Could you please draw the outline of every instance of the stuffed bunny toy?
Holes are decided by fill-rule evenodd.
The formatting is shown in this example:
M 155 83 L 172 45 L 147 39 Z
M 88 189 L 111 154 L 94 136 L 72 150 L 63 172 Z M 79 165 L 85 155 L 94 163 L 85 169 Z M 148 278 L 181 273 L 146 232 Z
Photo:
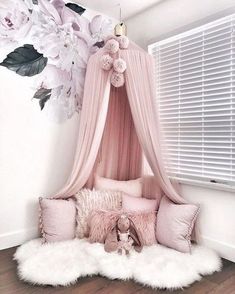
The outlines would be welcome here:
M 130 251 L 134 248 L 138 253 L 142 250 L 141 239 L 140 235 L 136 228 L 134 224 L 126 214 L 122 214 L 117 220 L 116 224 L 115 225 L 107 235 L 105 241 L 104 248 L 106 252 L 109 252 L 118 251 L 119 254 L 124 254 L 129 255 Z

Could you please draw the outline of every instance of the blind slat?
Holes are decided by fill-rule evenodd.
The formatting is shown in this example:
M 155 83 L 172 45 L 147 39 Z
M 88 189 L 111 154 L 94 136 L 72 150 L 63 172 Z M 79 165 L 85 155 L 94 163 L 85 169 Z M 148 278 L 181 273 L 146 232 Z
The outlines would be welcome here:
M 194 66 L 196 64 L 201 63 L 203 62 L 196 62 L 192 63 L 189 63 L 190 67 L 189 67 L 185 69 L 182 67 L 186 67 L 188 65 L 186 65 L 179 67 L 178 65 L 174 67 L 164 68 L 166 69 L 162 70 L 162 76 L 167 75 L 169 75 L 169 71 L 171 74 L 176 73 L 178 74 L 180 70 L 181 73 L 187 71 L 202 68 L 202 64 Z M 205 64 L 204 63 L 204 67 L 210 68 L 208 67 L 213 66 L 217 64 L 224 64 L 233 63 L 235 59 L 235 57 L 228 57 L 230 58 L 226 59 L 215 61 Z M 192 68 L 191 66 L 192 64 Z M 176 71 L 173 71 L 174 70 Z
M 174 153 L 173 151 L 168 153 L 168 158 L 166 158 L 167 160 L 173 158 L 173 160 L 178 160 L 176 161 L 180 160 L 178 159 L 179 157 L 181 161 L 181 158 L 189 158 L 190 163 L 191 161 L 191 159 L 194 158 L 199 158 L 203 160 L 208 160 L 212 159 L 217 160 L 223 160 L 223 161 L 227 159 L 226 157 L 222 156 L 214 156 L 199 154 L 201 155 L 194 155 L 196 154 L 192 155 L 194 156 L 185 154 L 183 155 L 179 155 L 176 150 Z M 224 154 L 227 155 L 227 154 L 228 153 Z M 176 156 L 177 154 L 177 158 Z
M 184 106 L 185 104 L 200 103 L 205 102 L 210 103 L 216 101 L 216 102 L 223 101 L 230 99 L 235 96 L 235 91 L 231 91 L 227 92 L 208 94 L 194 96 L 180 97 L 180 101 L 182 104 L 182 100 L 187 100 L 183 102 Z M 171 99 L 164 99 L 164 101 L 159 101 L 162 108 L 162 105 L 175 105 L 177 103 L 168 103 L 176 100 L 178 105 L 179 103 L 179 94 L 178 97 Z M 212 99 L 209 97 L 216 97 L 214 96 L 219 96 L 218 98 Z M 198 98 L 200 98 L 200 100 L 195 100 Z M 224 97 L 227 96 L 229 97 Z M 190 101 L 187 101 L 188 100 Z
M 184 78 L 186 81 L 186 77 L 189 76 L 195 76 L 195 74 L 200 74 L 202 73 L 202 69 L 201 66 L 197 67 L 196 66 L 197 71 L 192 71 L 192 69 L 187 73 L 182 73 L 185 72 L 181 70 L 180 75 L 179 77 L 179 70 L 171 73 L 170 77 L 169 74 L 170 73 L 163 75 L 162 73 L 159 77 L 159 79 L 161 82 L 163 81 L 172 79 L 177 78 L 175 79 L 179 80 L 179 78 Z M 207 68 L 205 67 L 203 68 L 204 76 L 206 76 L 206 72 L 211 72 L 212 74 L 216 74 L 216 70 L 224 68 L 229 68 L 229 71 L 231 71 L 231 63 L 232 61 L 232 65 L 235 66 L 235 64 L 233 64 L 233 58 L 231 61 L 231 59 L 227 61 L 227 64 L 225 64 L 218 66 Z M 222 63 L 224 62 L 219 62 Z M 176 73 L 175 75 L 173 74 Z

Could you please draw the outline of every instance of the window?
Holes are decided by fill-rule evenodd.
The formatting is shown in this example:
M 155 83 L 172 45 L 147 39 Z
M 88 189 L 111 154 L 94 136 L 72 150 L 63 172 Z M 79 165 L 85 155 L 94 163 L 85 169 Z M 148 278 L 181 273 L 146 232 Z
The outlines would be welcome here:
M 235 14 L 234 14 L 203 26 L 153 44 L 148 47 L 155 60 L 155 65 L 157 96 L 160 114 L 161 126 L 164 132 L 163 151 L 167 159 L 167 164 L 169 175 L 182 179 L 187 179 L 226 184 L 235 187 Z

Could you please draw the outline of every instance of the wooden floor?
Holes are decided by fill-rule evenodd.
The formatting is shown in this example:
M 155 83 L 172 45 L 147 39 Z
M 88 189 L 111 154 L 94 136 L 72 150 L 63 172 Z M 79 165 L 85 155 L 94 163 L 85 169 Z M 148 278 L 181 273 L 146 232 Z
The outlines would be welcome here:
M 102 277 L 87 278 L 79 279 L 76 285 L 69 287 L 60 287 L 54 288 L 49 286 L 45 287 L 40 287 L 31 285 L 18 280 L 16 273 L 16 263 L 12 260 L 12 256 L 14 253 L 16 248 L 12 248 L 0 251 L 0 294 L 36 294 L 41 293 L 46 294 L 50 293 L 73 294 L 94 294 L 92 293 L 101 294 L 128 294 L 132 293 L 141 294 L 157 294 L 161 293 L 168 294 L 175 294 L 179 293 L 186 294 L 208 294 L 206 293 L 215 294 L 235 294 L 235 264 L 228 261 L 224 261 L 224 266 L 222 271 L 211 276 L 204 277 L 200 282 L 196 282 L 189 288 L 182 290 L 173 291 L 159 290 L 153 290 L 130 281 L 125 282 L 117 280 L 111 281 Z

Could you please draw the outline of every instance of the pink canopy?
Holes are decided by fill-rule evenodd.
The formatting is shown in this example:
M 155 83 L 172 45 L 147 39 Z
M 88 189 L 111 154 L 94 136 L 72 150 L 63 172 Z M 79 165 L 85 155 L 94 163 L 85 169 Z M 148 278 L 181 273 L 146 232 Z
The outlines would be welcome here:
M 67 198 L 73 195 L 83 187 L 92 187 L 93 183 L 93 177 L 95 173 L 110 178 L 120 180 L 127 180 L 136 178 L 143 175 L 143 164 L 142 160 L 144 155 L 154 175 L 156 182 L 166 196 L 176 203 L 185 203 L 185 200 L 176 192 L 167 175 L 164 166 L 160 148 L 160 137 L 159 124 L 157 114 L 154 82 L 153 61 L 152 57 L 132 42 L 130 42 L 128 49 L 119 50 L 119 56 L 126 61 L 127 68 L 124 74 L 125 78 L 125 82 L 124 86 L 117 88 L 113 87 L 110 82 L 110 76 L 112 71 L 106 71 L 101 68 L 100 63 L 101 56 L 105 54 L 105 49 L 101 49 L 95 54 L 91 56 L 88 63 L 84 90 L 83 105 L 81 113 L 78 140 L 74 163 L 71 174 L 65 185 L 53 198 Z

